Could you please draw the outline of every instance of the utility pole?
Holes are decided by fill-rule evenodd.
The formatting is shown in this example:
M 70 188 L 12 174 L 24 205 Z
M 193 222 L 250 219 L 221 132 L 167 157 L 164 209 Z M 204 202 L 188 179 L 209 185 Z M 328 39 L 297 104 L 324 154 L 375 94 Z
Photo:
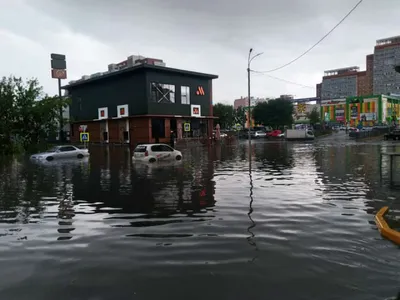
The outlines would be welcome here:
M 249 150 L 249 165 L 251 170 L 251 135 L 250 131 L 251 127 L 251 73 L 250 75 L 251 70 L 250 67 L 252 60 L 259 56 L 263 54 L 264 53 L 259 53 L 253 56 L 251 56 L 252 52 L 253 52 L 253 48 L 252 47 L 249 51 L 248 58 L 248 66 L 247 70 L 248 74 L 248 113 L 247 117 L 248 121 L 248 130 Z
M 65 55 L 61 54 L 53 54 L 55 53 L 51 54 L 51 58 L 52 78 L 54 78 L 58 79 L 58 91 L 60 103 L 61 103 L 62 99 L 61 84 L 61 79 L 66 79 L 67 77 L 66 66 L 66 59 Z M 59 139 L 60 143 L 64 142 L 64 127 L 63 112 L 63 108 L 60 104 L 59 115 Z

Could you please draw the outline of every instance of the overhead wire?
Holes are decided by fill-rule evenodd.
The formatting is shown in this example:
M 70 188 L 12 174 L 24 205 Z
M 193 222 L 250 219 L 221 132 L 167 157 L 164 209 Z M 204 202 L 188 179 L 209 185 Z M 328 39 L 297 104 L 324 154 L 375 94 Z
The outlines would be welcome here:
M 299 56 L 285 64 L 279 67 L 270 70 L 264 71 L 259 72 L 262 73 L 268 73 L 276 71 L 284 68 L 292 64 L 307 54 L 312 50 L 324 40 L 337 28 L 352 14 L 363 1 L 364 0 L 360 0 L 341 20 L 327 33 L 311 47 Z

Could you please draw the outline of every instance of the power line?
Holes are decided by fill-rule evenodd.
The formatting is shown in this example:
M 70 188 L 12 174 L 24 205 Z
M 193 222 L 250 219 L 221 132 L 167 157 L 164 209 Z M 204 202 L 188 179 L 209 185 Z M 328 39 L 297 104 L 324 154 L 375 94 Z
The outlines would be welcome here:
M 298 60 L 307 54 L 325 39 L 338 27 L 350 16 L 363 1 L 364 0 L 360 0 L 334 27 L 318 41 L 311 47 L 299 56 L 298 57 L 279 67 L 269 70 L 261 72 L 264 73 L 268 73 L 276 71 L 284 68 L 290 65 Z
M 316 87 L 306 85 L 299 83 L 298 83 L 284 79 L 267 74 L 265 74 L 262 72 L 260 72 L 252 70 L 252 72 L 257 73 L 255 74 L 260 74 L 264 76 L 266 76 L 273 79 L 284 82 L 290 84 L 296 85 L 301 87 L 306 88 L 316 89 Z

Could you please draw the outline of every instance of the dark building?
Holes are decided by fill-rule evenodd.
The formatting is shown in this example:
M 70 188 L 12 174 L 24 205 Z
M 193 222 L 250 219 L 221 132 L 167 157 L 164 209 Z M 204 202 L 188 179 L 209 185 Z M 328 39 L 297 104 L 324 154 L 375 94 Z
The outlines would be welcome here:
M 67 90 L 72 102 L 70 106 L 71 127 L 70 136 L 72 142 L 79 142 L 79 132 L 85 127 L 90 136 L 90 142 L 115 143 L 127 143 L 133 145 L 140 143 L 169 142 L 171 131 L 174 131 L 177 138 L 189 137 L 212 136 L 213 123 L 212 98 L 212 80 L 219 76 L 145 64 L 136 66 L 89 79 L 74 82 L 62 88 Z

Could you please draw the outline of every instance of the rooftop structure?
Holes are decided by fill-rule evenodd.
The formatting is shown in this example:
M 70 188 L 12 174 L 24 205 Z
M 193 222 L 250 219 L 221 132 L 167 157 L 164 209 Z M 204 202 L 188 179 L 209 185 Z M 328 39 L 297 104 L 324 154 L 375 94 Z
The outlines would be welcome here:
M 355 66 L 351 67 L 341 68 L 337 69 L 329 70 L 324 71 L 324 76 L 328 76 L 343 75 L 349 73 L 359 72 L 360 68 L 358 66 Z

